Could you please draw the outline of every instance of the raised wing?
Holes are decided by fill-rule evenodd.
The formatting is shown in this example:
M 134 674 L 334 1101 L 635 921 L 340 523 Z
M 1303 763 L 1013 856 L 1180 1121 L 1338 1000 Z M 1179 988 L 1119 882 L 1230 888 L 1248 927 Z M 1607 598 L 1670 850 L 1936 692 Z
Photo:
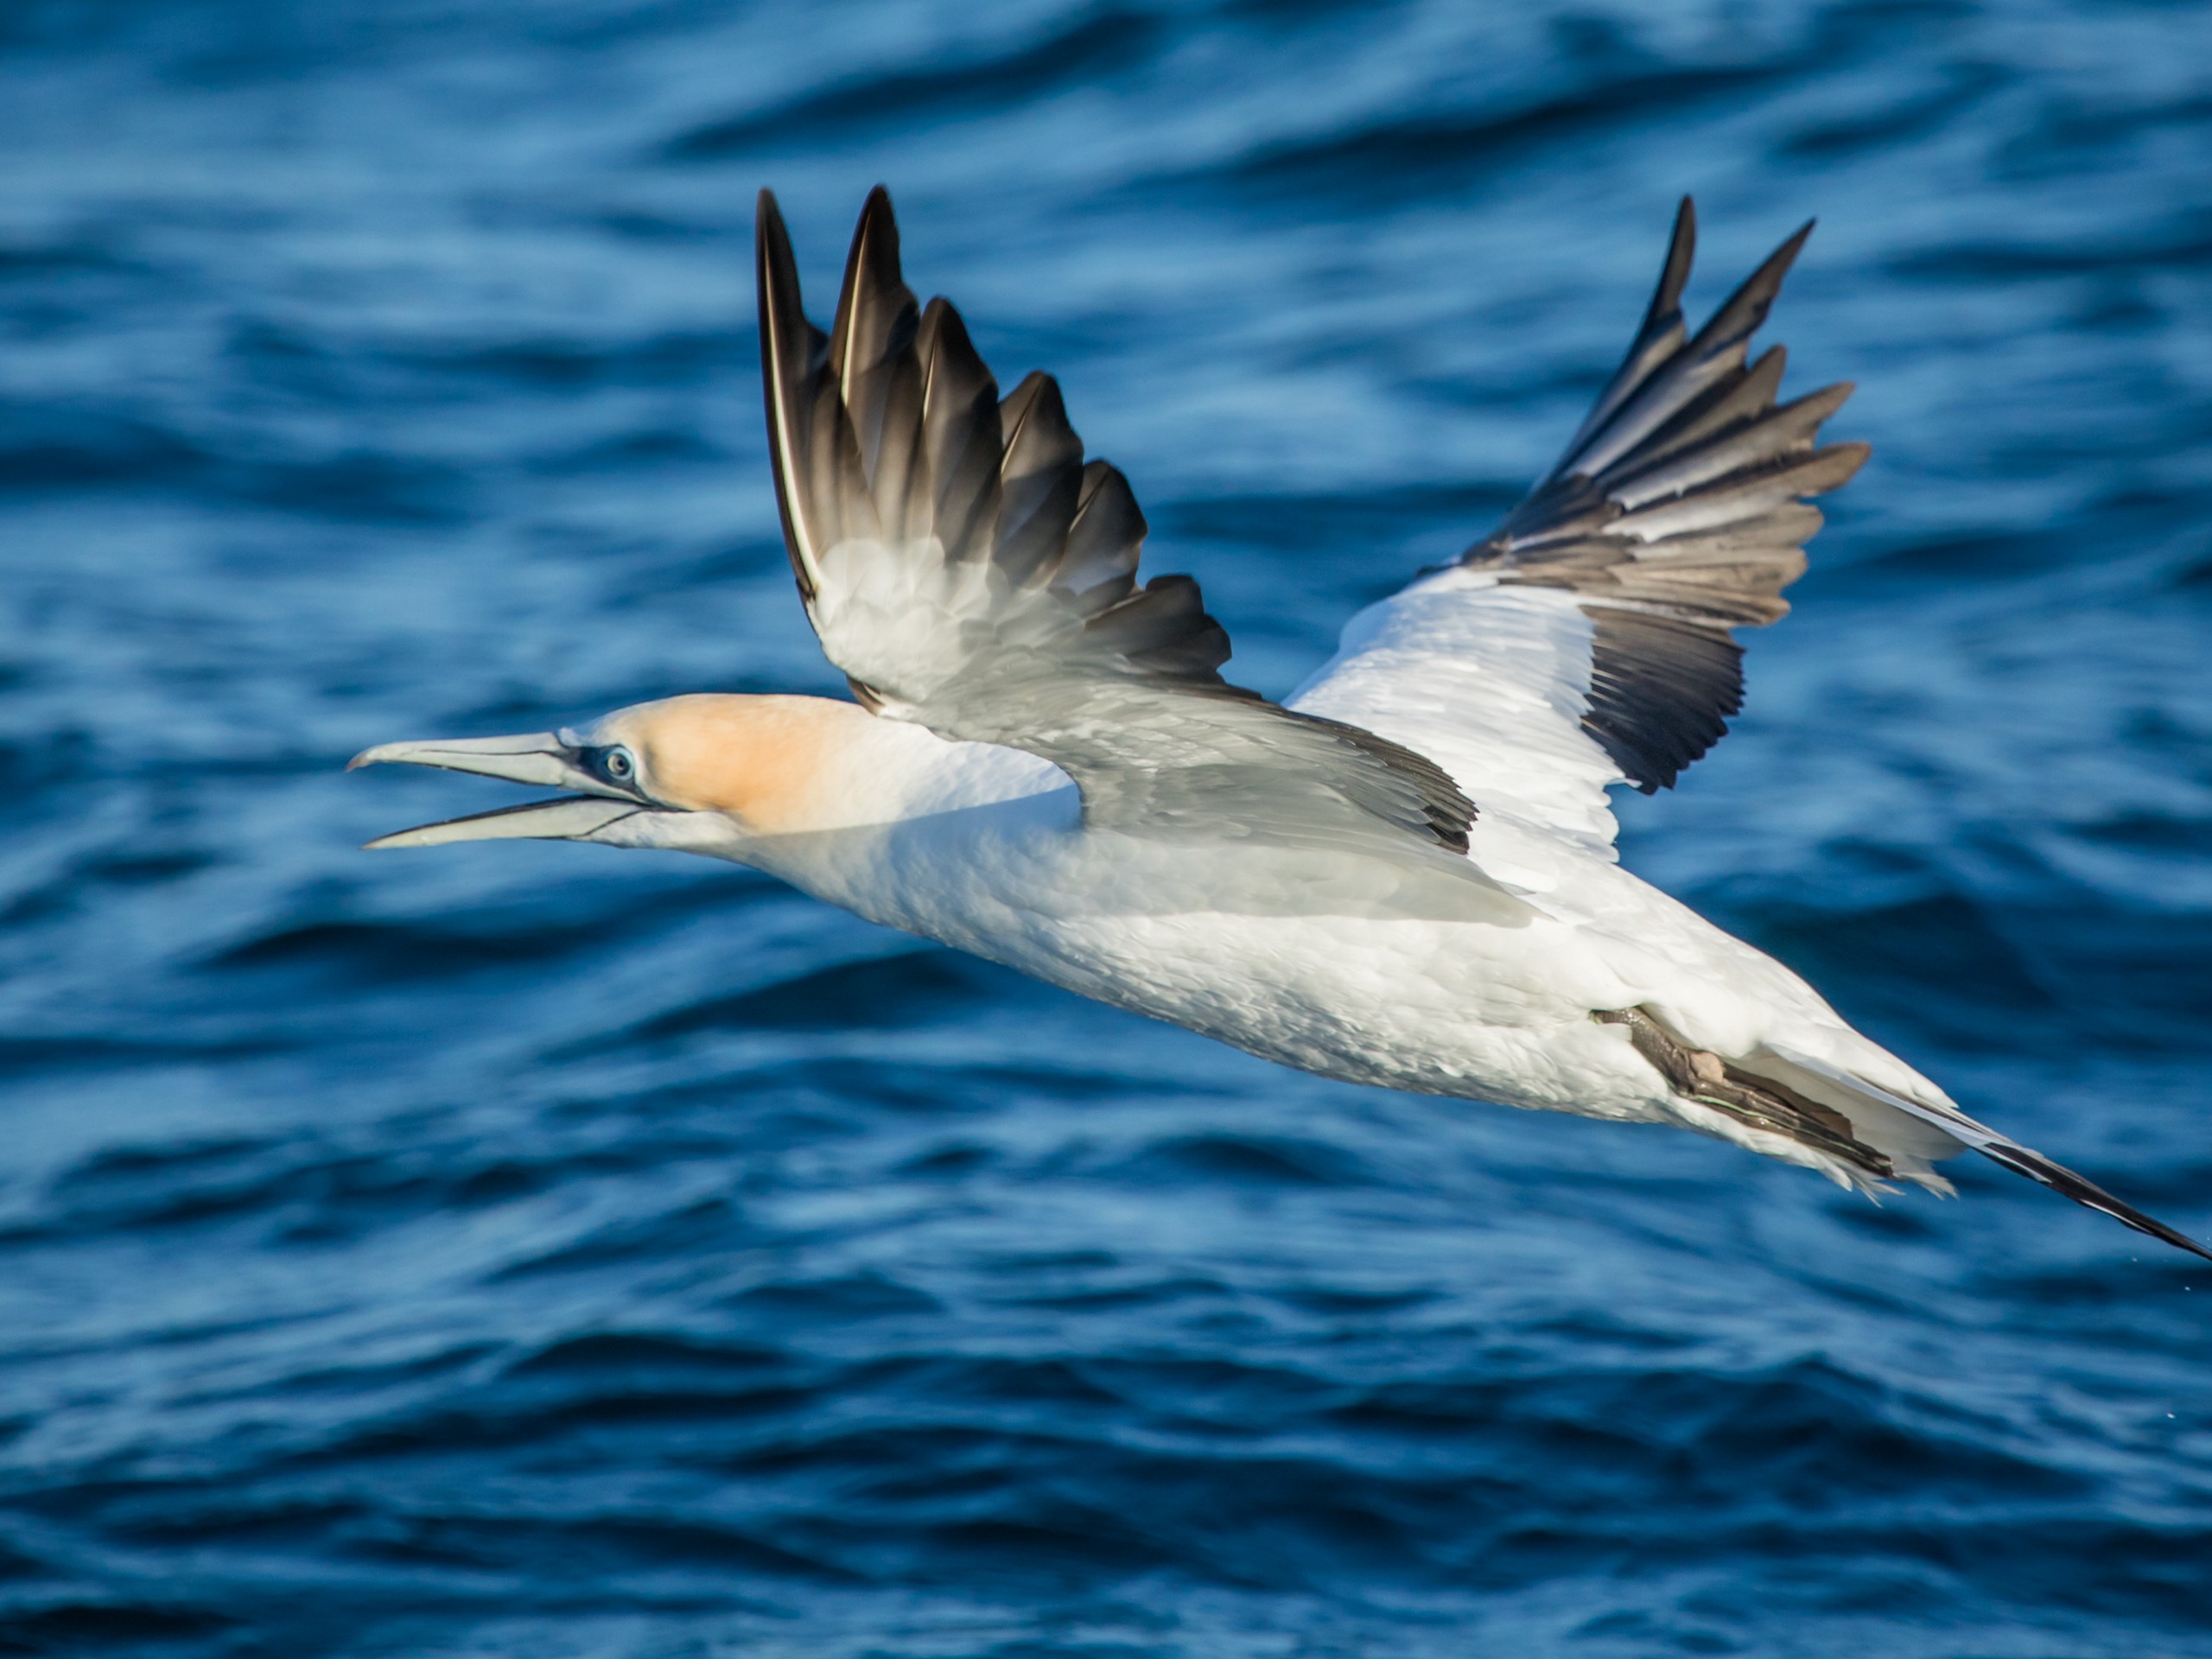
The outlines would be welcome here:
M 1818 429 L 1853 390 L 1846 382 L 1777 405 L 1786 353 L 1777 346 L 1747 365 L 1748 346 L 1812 226 L 1788 239 L 1693 337 L 1679 306 L 1695 247 L 1694 209 L 1683 199 L 1661 279 L 1633 346 L 1555 467 L 1497 531 L 1460 557 L 1352 619 L 1335 658 L 1287 702 L 1294 709 L 1359 723 L 1434 758 L 1483 805 L 1603 849 L 1616 832 L 1605 788 L 1624 781 L 1648 792 L 1667 785 L 1720 738 L 1742 702 L 1741 653 L 1731 629 L 1773 622 L 1789 611 L 1780 592 L 1806 568 L 1802 547 L 1823 520 L 1803 499 L 1841 486 L 1865 461 L 1865 443 L 1818 447 Z
M 786 543 L 799 589 L 825 652 L 878 715 L 918 722 L 947 737 L 1021 747 L 1055 761 L 1077 780 L 1090 822 L 1126 828 L 1185 829 L 1290 843 L 1465 852 L 1471 804 L 1434 762 L 1351 723 L 1287 711 L 1220 678 L 1230 644 L 1187 575 L 1135 579 L 1147 523 L 1121 473 L 1084 455 L 1052 378 L 1033 372 L 1002 400 L 954 307 L 939 297 L 923 310 L 902 280 L 892 205 L 880 187 L 870 194 L 854 238 L 833 328 L 826 335 L 805 318 L 790 240 L 772 194 L 761 193 L 756 232 L 766 416 Z

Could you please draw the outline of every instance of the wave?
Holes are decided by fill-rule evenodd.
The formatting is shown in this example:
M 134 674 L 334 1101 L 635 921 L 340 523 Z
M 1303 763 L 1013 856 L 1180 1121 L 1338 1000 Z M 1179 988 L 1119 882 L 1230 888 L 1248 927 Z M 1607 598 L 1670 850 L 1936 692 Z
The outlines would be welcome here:
M 517 1653 L 563 1659 L 1268 1654 L 2015 1652 L 2211 1659 L 2212 1422 L 2202 1381 L 2212 1282 L 1998 1170 L 1878 1206 L 1717 1142 L 1328 1084 L 891 934 L 703 860 L 515 842 L 366 859 L 367 833 L 495 802 L 463 782 L 339 771 L 365 743 L 409 733 L 537 730 L 679 690 L 839 690 L 792 600 L 764 455 L 748 260 L 755 187 L 821 225 L 885 178 L 906 206 L 917 283 L 951 290 L 995 361 L 1047 368 L 1152 512 L 1155 568 L 1192 571 L 1238 645 L 1231 672 L 1281 690 L 1362 603 L 1478 537 L 1522 494 L 1625 342 L 1676 197 L 1700 202 L 1699 309 L 1790 224 L 1822 219 L 1777 315 L 1805 383 L 1859 378 L 1847 419 L 1878 461 L 1834 509 L 1791 618 L 1751 643 L 1745 715 L 1674 793 L 1621 802 L 1628 864 L 1775 952 L 1977 1113 L 2202 1232 L 2212 816 L 2203 679 L 2208 452 L 2202 8 L 1839 3 L 1752 14 L 1235 2 L 979 10 L 908 0 L 814 15 L 582 0 L 553 18 L 461 0 L 270 0 L 251 8 L 0 9 L 0 1649 L 188 1659 Z M 837 248 L 809 235 L 818 300 Z

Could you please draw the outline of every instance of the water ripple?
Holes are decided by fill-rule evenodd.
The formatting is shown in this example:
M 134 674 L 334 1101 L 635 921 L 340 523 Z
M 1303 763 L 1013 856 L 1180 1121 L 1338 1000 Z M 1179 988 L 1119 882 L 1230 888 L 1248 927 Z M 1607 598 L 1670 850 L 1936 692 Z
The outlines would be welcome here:
M 817 296 L 869 183 L 898 191 L 916 286 L 954 294 L 1002 370 L 1057 372 L 1078 426 L 1144 496 L 1159 569 L 1195 570 L 1262 690 L 1294 683 L 1351 609 L 1483 534 L 1568 431 L 1642 305 L 1675 198 L 1699 194 L 1705 303 L 1796 223 L 1821 222 L 1780 313 L 1802 384 L 1863 383 L 1843 422 L 1877 460 L 1835 506 L 1789 622 L 1751 643 L 1746 715 L 1676 795 L 1623 805 L 1631 862 L 1793 964 L 1975 1109 L 2198 1233 L 2212 1231 L 2212 1160 L 2202 1154 L 2212 989 L 2212 706 L 2204 690 L 2212 343 L 2206 8 L 1813 1 L 1777 10 L 1027 4 L 995 13 L 887 0 L 830 13 L 590 0 L 552 12 L 448 0 L 184 4 L 14 7 L 0 22 L 0 496 L 9 580 L 0 589 L 0 1074 L 10 1085 L 0 1191 L 0 1650 L 79 1655 L 987 1656 L 1860 1653 L 1929 1659 L 2212 1655 L 2212 1281 L 1997 1171 L 1877 1207 L 1717 1145 L 1320 1084 L 871 929 L 720 866 L 520 843 L 370 861 L 361 840 L 492 800 L 461 779 L 338 775 L 365 744 L 416 733 L 539 729 L 683 689 L 836 690 L 791 600 L 760 440 L 748 252 L 753 191 L 781 190 Z

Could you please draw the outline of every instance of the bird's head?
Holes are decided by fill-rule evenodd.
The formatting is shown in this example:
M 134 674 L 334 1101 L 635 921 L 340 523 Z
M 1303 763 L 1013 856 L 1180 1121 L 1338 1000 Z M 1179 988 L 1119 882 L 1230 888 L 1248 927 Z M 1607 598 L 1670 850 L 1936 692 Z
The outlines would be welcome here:
M 405 763 L 474 773 L 567 791 L 554 799 L 528 803 L 389 834 L 368 843 L 374 850 L 502 838 L 566 839 L 626 846 L 655 846 L 730 855 L 747 842 L 836 827 L 845 788 L 841 761 L 874 717 L 853 705 L 806 696 L 699 695 L 678 696 L 619 709 L 588 727 L 517 736 L 394 742 L 372 747 L 354 758 L 348 769 L 381 763 Z

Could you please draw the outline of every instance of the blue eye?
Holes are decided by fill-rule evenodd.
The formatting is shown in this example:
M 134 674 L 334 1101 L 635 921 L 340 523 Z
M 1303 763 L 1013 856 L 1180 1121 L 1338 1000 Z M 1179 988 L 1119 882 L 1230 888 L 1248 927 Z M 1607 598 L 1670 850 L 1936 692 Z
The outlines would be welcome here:
M 633 757 L 626 747 L 615 747 L 605 752 L 601 760 L 602 770 L 612 781 L 625 784 L 631 782 L 636 775 L 636 766 Z

